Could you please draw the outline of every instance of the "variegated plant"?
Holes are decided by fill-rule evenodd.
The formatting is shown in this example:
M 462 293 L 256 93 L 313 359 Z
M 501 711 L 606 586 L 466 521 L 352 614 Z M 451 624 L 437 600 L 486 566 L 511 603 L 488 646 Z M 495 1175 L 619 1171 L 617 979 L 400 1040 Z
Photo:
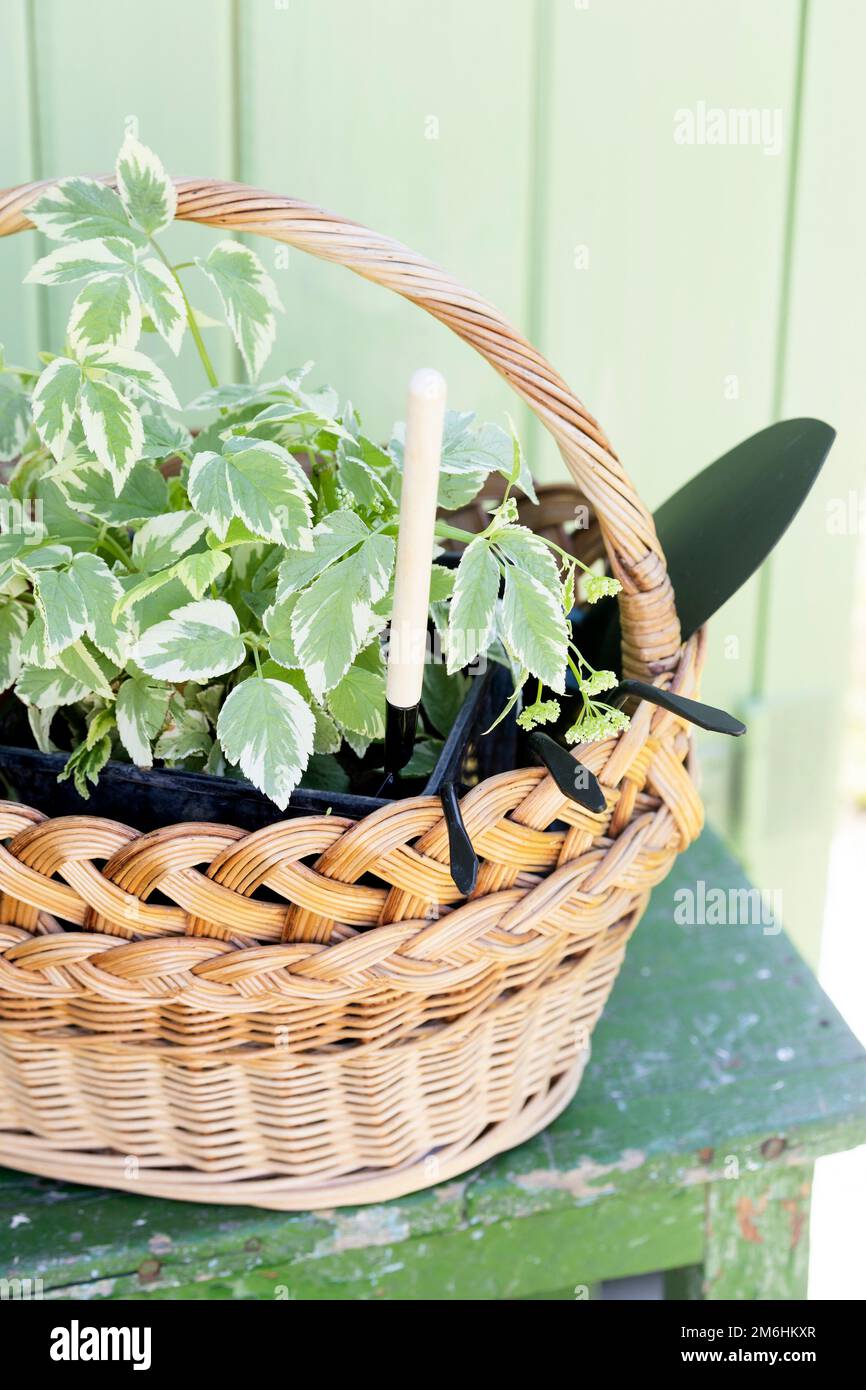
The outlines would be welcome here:
M 155 154 L 128 137 L 117 161 L 116 189 L 90 179 L 68 179 L 42 195 L 29 213 L 39 231 L 59 244 L 27 274 L 34 285 L 77 285 L 62 355 L 43 354 L 40 374 L 0 363 L 0 458 L 14 465 L 0 491 L 0 690 L 15 693 L 40 749 L 71 748 L 65 771 L 84 795 L 110 757 L 246 777 L 284 809 L 298 781 L 333 789 L 348 786 L 343 748 L 362 756 L 384 736 L 383 636 L 389 620 L 402 463 L 402 427 L 383 448 L 364 434 L 357 413 L 329 388 L 309 390 L 306 367 L 261 383 L 258 378 L 274 342 L 278 293 L 256 254 L 236 241 L 220 241 L 203 260 L 172 266 L 156 238 L 175 216 L 176 192 Z M 466 691 L 465 668 L 483 655 L 508 663 L 515 676 L 513 707 L 531 678 L 535 697 L 517 716 L 524 729 L 559 718 L 568 667 L 577 680 L 579 715 L 566 734 L 572 741 L 605 736 L 623 726 L 626 717 L 596 699 L 615 679 L 588 666 L 571 642 L 567 617 L 575 598 L 576 562 L 517 522 L 514 487 L 534 499 L 533 485 L 514 433 L 450 412 L 443 445 L 440 505 L 454 510 L 480 495 L 490 474 L 504 474 L 508 488 L 483 534 L 473 537 L 442 521 L 437 533 L 467 544 L 456 572 L 433 565 L 429 608 L 446 660 L 428 664 L 424 689 L 425 729 L 408 772 L 420 777 L 431 768 Z M 211 282 L 249 374 L 249 383 L 219 385 L 181 276 L 188 267 Z M 201 357 L 210 388 L 185 408 L 201 426 L 194 435 L 181 420 L 180 402 L 165 372 L 138 346 L 144 333 L 159 335 L 177 355 L 188 331 Z M 614 580 L 588 573 L 581 578 L 589 601 L 619 588 Z

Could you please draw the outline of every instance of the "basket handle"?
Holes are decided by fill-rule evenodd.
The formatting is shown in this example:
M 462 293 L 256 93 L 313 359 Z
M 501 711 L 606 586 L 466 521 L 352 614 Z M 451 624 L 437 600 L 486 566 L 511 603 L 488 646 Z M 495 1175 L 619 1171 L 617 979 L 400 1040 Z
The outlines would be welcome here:
M 477 350 L 512 386 L 554 437 L 573 479 L 597 514 L 611 568 L 624 587 L 619 597 L 625 674 L 634 677 L 657 674 L 676 665 L 681 636 L 673 594 L 653 522 L 600 427 L 558 374 L 498 311 L 435 265 L 394 240 L 304 202 L 236 184 L 206 179 L 177 180 L 177 218 L 266 236 L 341 265 L 419 305 Z M 30 228 L 25 209 L 54 181 L 45 180 L 0 192 L 0 237 Z

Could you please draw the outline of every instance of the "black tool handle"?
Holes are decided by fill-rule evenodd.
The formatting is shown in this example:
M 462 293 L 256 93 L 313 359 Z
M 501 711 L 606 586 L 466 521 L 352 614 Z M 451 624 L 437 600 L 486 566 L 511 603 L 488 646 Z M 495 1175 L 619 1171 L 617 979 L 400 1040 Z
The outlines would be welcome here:
M 606 807 L 606 799 L 600 784 L 594 774 L 570 754 L 568 750 L 543 733 L 535 732 L 528 737 L 530 747 L 549 772 L 562 794 L 582 807 L 596 813 L 604 811 Z
M 454 884 L 464 896 L 469 896 L 474 890 L 477 882 L 478 868 L 478 859 L 466 829 L 453 782 L 443 783 L 440 793 L 448 834 L 450 858 L 450 872 Z
M 386 719 L 384 760 L 386 772 L 393 775 L 400 772 L 410 760 L 414 749 L 419 706 L 404 707 L 396 706 L 386 700 Z
M 704 704 L 636 679 L 624 679 L 615 692 L 614 698 L 618 703 L 631 696 L 643 699 L 680 716 L 696 726 L 708 731 L 738 737 L 746 733 L 746 725 L 724 710 Z

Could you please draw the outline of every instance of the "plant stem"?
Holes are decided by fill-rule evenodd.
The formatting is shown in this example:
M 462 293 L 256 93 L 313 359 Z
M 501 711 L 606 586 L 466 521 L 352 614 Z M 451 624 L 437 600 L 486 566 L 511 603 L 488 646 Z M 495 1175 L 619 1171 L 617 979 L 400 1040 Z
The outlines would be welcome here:
M 190 331 L 211 386 L 216 388 L 219 384 L 218 378 L 205 345 L 191 305 L 175 268 L 164 254 L 161 248 L 153 238 L 149 236 L 148 241 L 155 252 L 174 278 L 183 299 Z
M 435 534 L 440 537 L 444 538 L 457 540 L 468 544 L 477 538 L 475 534 L 469 532 L 453 526 L 443 521 L 437 521 L 435 525 Z
M 110 536 L 103 529 L 100 533 L 97 543 L 106 549 L 117 559 L 121 562 L 129 573 L 134 573 L 134 569 L 129 562 L 129 558 L 118 543 Z

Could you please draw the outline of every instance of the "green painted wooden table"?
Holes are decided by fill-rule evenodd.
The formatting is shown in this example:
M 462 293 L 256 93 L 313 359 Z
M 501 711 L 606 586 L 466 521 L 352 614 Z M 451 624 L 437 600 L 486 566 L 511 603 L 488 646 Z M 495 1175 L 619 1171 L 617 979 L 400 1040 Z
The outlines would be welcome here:
M 712 890 L 724 889 L 728 918 L 757 916 L 739 868 L 708 832 L 656 891 L 594 1039 L 591 1063 L 575 1100 L 545 1134 L 456 1181 L 380 1206 L 303 1215 L 185 1204 L 56 1183 L 0 1169 L 0 1277 L 40 1280 L 45 1298 L 488 1299 L 592 1297 L 602 1280 L 663 1269 L 669 1297 L 781 1299 L 805 1295 L 811 1165 L 816 1157 L 866 1142 L 866 1054 L 785 937 L 761 925 L 678 925 L 690 900 L 712 920 Z

